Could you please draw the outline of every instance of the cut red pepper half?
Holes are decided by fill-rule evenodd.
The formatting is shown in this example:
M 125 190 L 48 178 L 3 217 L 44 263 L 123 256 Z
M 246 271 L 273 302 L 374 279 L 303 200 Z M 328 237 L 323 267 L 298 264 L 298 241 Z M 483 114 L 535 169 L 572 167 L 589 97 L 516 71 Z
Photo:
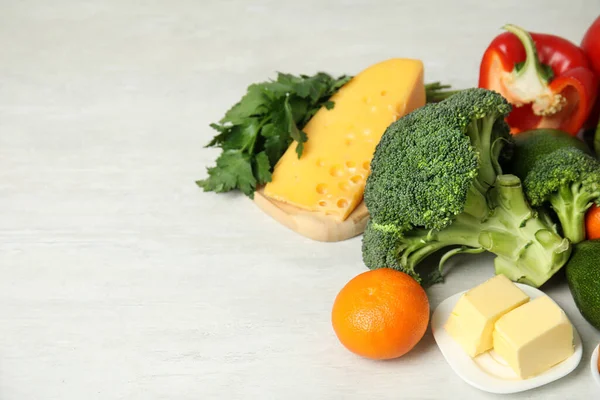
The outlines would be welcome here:
M 503 28 L 508 31 L 496 37 L 485 51 L 480 67 L 479 87 L 496 91 L 504 96 L 515 107 L 507 119 L 513 133 L 539 128 L 551 128 L 563 130 L 573 135 L 577 134 L 589 115 L 597 94 L 597 80 L 587 58 L 582 49 L 565 39 L 553 35 L 530 33 L 514 25 L 507 25 Z

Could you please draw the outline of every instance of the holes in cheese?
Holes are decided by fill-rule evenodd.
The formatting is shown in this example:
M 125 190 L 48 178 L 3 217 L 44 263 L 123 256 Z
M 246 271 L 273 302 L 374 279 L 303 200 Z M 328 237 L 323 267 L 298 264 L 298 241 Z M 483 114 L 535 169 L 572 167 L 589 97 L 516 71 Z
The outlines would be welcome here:
M 345 199 L 339 199 L 337 202 L 337 207 L 340 208 L 346 208 L 348 205 L 348 201 Z
M 327 192 L 327 185 L 325 184 L 318 184 L 316 187 L 316 189 L 317 193 L 322 194 L 326 194 Z
M 339 165 L 334 165 L 330 170 L 330 175 L 333 177 L 341 177 L 344 173 L 343 168 Z
M 296 156 L 296 142 L 290 146 L 274 168 L 272 181 L 265 186 L 265 196 L 308 210 L 323 212 L 339 220 L 344 220 L 362 200 L 366 178 L 370 170 L 370 161 L 376 146 L 389 124 L 405 114 L 425 105 L 425 91 L 423 83 L 423 67 L 421 61 L 406 59 L 392 59 L 371 66 L 357 75 L 331 98 L 335 105 L 331 111 L 323 108 L 317 112 L 303 129 L 308 137 L 301 159 Z M 325 184 L 326 191 L 315 190 Z

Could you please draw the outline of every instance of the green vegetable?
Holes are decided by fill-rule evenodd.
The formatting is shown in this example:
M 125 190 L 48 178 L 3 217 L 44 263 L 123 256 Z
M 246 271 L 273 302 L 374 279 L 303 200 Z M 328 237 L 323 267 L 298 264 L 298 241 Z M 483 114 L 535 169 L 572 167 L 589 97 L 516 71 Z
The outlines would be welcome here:
M 229 110 L 218 124 L 210 124 L 218 133 L 206 147 L 219 147 L 223 150 L 216 162 L 216 166 L 207 169 L 208 178 L 195 182 L 206 191 L 225 192 L 237 189 L 252 198 L 257 186 L 270 182 L 272 169 L 293 140 L 298 143 L 296 150 L 300 158 L 307 136 L 302 130 L 311 117 L 323 106 L 330 110 L 335 106 L 329 99 L 342 86 L 350 80 L 349 76 L 332 77 L 324 72 L 311 76 L 279 73 L 276 80 L 250 85 L 242 99 Z
M 514 153 L 509 163 L 504 166 L 507 170 L 516 175 L 521 176 L 523 172 L 529 170 L 538 159 L 546 157 L 550 153 L 556 150 L 567 147 L 574 147 L 588 154 L 592 155 L 593 153 L 587 144 L 578 138 L 560 130 L 554 129 L 536 129 L 528 131 L 522 132 L 513 136 L 514 147 L 513 150 Z
M 550 137 L 545 129 L 523 133 L 524 137 L 520 138 L 521 134 L 515 136 L 515 156 L 511 162 L 512 172 L 522 179 L 527 198 L 534 207 L 549 205 L 555 211 L 561 226 L 563 235 L 573 243 L 577 243 L 585 239 L 585 213 L 594 202 L 600 203 L 600 164 L 582 141 L 565 133 L 554 132 Z
M 461 90 L 446 90 L 451 88 L 451 85 L 445 84 L 439 82 L 433 82 L 425 85 L 426 95 L 426 103 L 436 103 L 441 101 L 459 92 Z
M 425 286 L 443 280 L 443 264 L 454 254 L 490 251 L 496 254 L 495 265 L 497 273 L 503 273 L 513 280 L 539 287 L 565 264 L 570 254 L 570 243 L 556 233 L 555 227 L 544 213 L 533 211 L 525 199 L 519 179 L 513 175 L 502 175 L 499 159 L 511 154 L 502 150 L 510 138 L 509 129 L 503 118 L 512 110 L 504 98 L 494 92 L 482 89 L 466 89 L 436 104 L 429 104 L 398 120 L 387 129 L 377 147 L 371 166 L 371 174 L 367 181 L 364 198 L 371 217 L 363 238 L 363 260 L 369 268 L 389 267 L 408 273 Z M 440 260 L 439 270 L 425 277 L 416 268 L 421 261 L 431 254 L 448 246 L 455 246 Z
M 590 241 L 584 241 L 573 246 L 573 253 L 566 267 L 566 273 L 567 279 L 571 293 L 579 310 L 586 320 L 592 324 L 595 328 L 600 330 L 600 268 L 598 261 L 600 258 L 600 240 L 592 240 Z

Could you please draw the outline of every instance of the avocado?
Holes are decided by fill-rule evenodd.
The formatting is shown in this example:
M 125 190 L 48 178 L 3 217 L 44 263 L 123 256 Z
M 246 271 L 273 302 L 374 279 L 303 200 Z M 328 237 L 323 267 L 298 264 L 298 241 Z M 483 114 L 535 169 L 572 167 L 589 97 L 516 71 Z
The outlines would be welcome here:
M 567 147 L 575 147 L 588 154 L 593 155 L 593 153 L 587 144 L 578 138 L 560 130 L 552 129 L 537 129 L 523 132 L 513 135 L 514 146 L 508 173 L 509 172 L 520 177 L 525 176 L 539 158 L 543 157 L 556 150 Z
M 566 266 L 566 274 L 569 287 L 572 295 L 579 310 L 585 319 L 597 329 L 600 330 L 600 240 L 587 240 L 574 245 L 572 255 Z

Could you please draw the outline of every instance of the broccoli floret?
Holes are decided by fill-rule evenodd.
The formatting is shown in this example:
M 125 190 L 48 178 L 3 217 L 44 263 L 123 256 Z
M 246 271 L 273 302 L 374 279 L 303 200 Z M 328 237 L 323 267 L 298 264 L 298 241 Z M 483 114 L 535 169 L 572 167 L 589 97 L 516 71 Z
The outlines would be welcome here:
M 549 204 L 556 213 L 562 229 L 563 235 L 573 243 L 577 243 L 585 239 L 585 213 L 594 202 L 600 204 L 600 163 L 593 157 L 574 147 L 564 147 L 549 153 L 535 162 L 523 177 L 525 192 L 533 206 L 540 206 Z
M 570 243 L 558 235 L 546 215 L 533 211 L 525 199 L 519 179 L 513 175 L 503 175 L 498 159 L 506 155 L 502 150 L 510 138 L 509 129 L 503 119 L 512 109 L 502 96 L 484 89 L 470 89 L 460 92 L 439 103 L 427 105 L 400 119 L 387 129 L 378 145 L 371 163 L 371 173 L 367 181 L 364 198 L 371 217 L 363 238 L 363 260 L 370 269 L 388 267 L 406 272 L 426 286 L 442 279 L 444 262 L 454 254 L 488 251 L 498 254 L 495 263 L 497 273 L 503 273 L 512 279 L 539 287 L 566 262 L 570 253 Z M 421 261 L 434 252 L 448 246 L 454 247 L 440 260 L 438 274 L 422 276 L 416 268 Z

